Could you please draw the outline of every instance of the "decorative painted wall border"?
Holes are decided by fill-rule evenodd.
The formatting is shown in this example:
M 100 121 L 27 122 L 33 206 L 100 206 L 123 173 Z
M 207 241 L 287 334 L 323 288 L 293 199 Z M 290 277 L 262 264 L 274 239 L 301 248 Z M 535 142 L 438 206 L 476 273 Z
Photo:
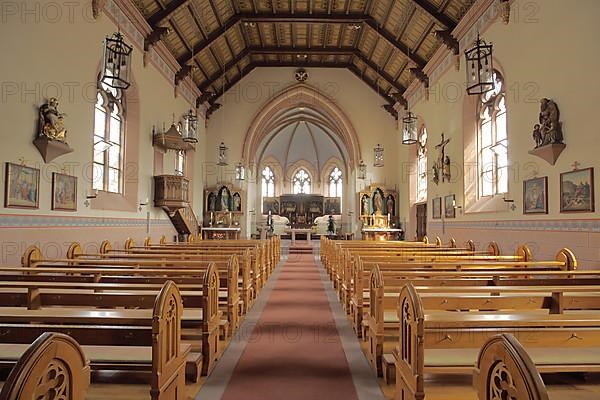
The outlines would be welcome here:
M 428 221 L 428 227 L 435 229 L 440 229 L 444 226 L 446 230 L 454 228 L 459 229 L 480 229 L 507 230 L 546 231 L 560 231 L 575 232 L 600 233 L 600 219 L 592 219 L 562 220 L 559 219 L 555 220 L 500 220 L 478 221 Z
M 42 227 L 47 228 L 55 227 L 59 228 L 76 227 L 146 227 L 147 219 L 143 218 L 84 217 L 68 216 L 32 215 L 7 214 L 0 214 L 0 228 L 38 228 Z M 149 219 L 149 226 L 171 226 L 171 222 L 166 219 Z

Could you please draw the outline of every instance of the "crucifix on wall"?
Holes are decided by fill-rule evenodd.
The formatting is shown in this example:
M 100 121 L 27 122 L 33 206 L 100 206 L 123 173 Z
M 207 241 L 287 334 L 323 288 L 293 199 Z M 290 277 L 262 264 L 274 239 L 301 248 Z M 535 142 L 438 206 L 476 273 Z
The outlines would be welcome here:
M 445 146 L 449 143 L 450 139 L 444 139 L 444 133 L 441 134 L 441 142 L 434 147 L 438 150 L 438 156 L 433 166 L 433 182 L 438 185 L 441 175 L 442 182 L 449 181 L 451 176 L 450 171 L 450 161 L 449 157 L 445 153 Z

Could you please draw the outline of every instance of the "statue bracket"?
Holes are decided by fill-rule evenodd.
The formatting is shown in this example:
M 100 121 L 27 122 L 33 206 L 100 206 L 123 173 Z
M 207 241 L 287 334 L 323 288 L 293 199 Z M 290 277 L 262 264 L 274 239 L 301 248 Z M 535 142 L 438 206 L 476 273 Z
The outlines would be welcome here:
M 538 147 L 528 152 L 529 154 L 534 155 L 541 158 L 547 162 L 551 165 L 555 165 L 556 162 L 562 152 L 566 147 L 566 145 L 562 143 L 554 143 Z
M 36 147 L 42 156 L 45 163 L 48 163 L 60 156 L 70 153 L 74 151 L 67 143 L 60 141 L 51 139 L 45 136 L 41 135 L 36 138 L 33 143 Z

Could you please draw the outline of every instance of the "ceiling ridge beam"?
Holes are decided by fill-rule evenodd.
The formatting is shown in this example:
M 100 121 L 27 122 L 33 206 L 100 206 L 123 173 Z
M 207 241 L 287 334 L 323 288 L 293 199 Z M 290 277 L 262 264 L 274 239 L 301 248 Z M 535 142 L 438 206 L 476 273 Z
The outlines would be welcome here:
M 147 21 L 150 26 L 154 28 L 164 21 L 171 17 L 172 15 L 180 9 L 188 5 L 192 0 L 175 0 L 171 2 L 163 9 L 150 16 Z

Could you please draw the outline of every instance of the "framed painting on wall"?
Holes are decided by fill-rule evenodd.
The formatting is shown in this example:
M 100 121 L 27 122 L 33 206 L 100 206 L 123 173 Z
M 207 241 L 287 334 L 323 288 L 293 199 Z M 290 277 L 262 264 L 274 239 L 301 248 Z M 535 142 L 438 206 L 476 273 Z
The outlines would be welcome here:
M 435 219 L 441 219 L 442 199 L 441 197 L 437 197 L 432 199 L 432 218 Z
M 594 212 L 595 208 L 594 199 L 594 179 L 593 168 L 587 168 L 560 173 L 560 212 Z
M 24 208 L 35 209 L 39 208 L 39 188 L 40 170 L 22 165 L 15 164 L 6 162 L 5 189 L 5 207 L 10 208 Z
M 445 206 L 445 217 L 448 218 L 455 218 L 455 195 L 454 194 L 445 196 L 444 200 Z
M 52 176 L 52 204 L 51 206 L 52 210 L 75 211 L 77 210 L 77 179 L 76 177 L 54 172 Z
M 548 177 L 538 177 L 523 181 L 523 214 L 548 214 L 548 199 L 547 197 Z

